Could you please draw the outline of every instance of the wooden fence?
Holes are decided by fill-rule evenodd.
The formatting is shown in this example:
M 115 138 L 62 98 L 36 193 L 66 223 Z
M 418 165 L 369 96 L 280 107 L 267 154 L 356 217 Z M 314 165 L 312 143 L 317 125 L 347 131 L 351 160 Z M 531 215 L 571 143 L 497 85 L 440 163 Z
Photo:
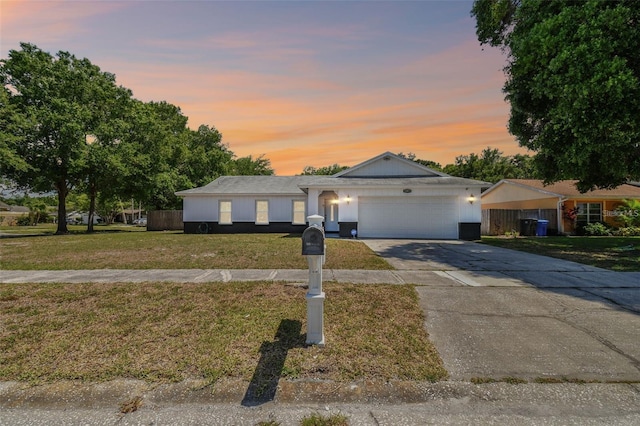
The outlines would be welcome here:
M 173 230 L 183 230 L 183 210 L 161 210 L 159 211 L 149 211 L 147 215 L 147 230 L 150 231 Z
M 520 219 L 540 219 L 549 221 L 547 228 L 547 234 L 550 235 L 556 234 L 558 230 L 557 211 L 553 209 L 509 210 L 497 209 L 482 210 L 481 235 L 503 235 L 507 232 L 520 231 Z

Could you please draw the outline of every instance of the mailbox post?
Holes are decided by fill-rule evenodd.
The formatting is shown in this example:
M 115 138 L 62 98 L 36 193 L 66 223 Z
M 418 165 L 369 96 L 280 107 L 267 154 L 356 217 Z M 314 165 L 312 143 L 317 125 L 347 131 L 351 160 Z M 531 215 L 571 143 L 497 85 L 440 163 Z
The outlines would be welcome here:
M 325 242 L 324 231 L 322 227 L 323 216 L 313 215 L 307 218 L 310 226 L 302 233 L 302 254 L 308 257 L 309 275 L 308 291 L 306 295 L 307 307 L 307 336 L 306 343 L 324 346 L 324 330 L 323 317 L 325 293 L 322 290 L 322 268 L 325 252 Z

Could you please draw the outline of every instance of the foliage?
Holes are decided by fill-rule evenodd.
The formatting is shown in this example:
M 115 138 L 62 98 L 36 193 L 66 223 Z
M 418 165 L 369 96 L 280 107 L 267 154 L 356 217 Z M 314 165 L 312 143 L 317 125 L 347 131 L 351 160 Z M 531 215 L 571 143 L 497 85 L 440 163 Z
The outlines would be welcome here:
M 306 417 L 301 420 L 301 426 L 349 426 L 348 418 L 344 415 L 340 414 L 334 414 L 326 416 L 319 413 L 315 413 L 311 415 Z
M 25 138 L 22 129 L 27 126 L 24 116 L 18 114 L 18 108 L 11 103 L 11 93 L 3 84 L 0 88 L 0 177 L 13 172 L 26 173 L 32 169 L 28 163 L 17 151 L 17 147 L 24 142 Z
M 21 51 L 11 50 L 8 59 L 0 61 L 0 177 L 33 192 L 57 192 L 58 210 L 58 233 L 68 233 L 66 221 L 67 196 L 72 192 L 86 194 L 87 203 L 77 210 L 88 211 L 91 219 L 99 207 L 105 211 L 105 216 L 112 216 L 112 205 L 122 199 L 134 199 L 143 203 L 147 209 L 180 209 L 181 201 L 174 192 L 206 184 L 223 174 L 250 175 L 270 175 L 274 173 L 269 160 L 261 156 L 255 159 L 250 156 L 235 159 L 233 154 L 222 142 L 222 135 L 215 128 L 203 125 L 194 132 L 187 127 L 187 118 L 177 106 L 164 102 L 142 102 L 132 98 L 131 91 L 115 84 L 115 75 L 100 70 L 87 59 L 79 59 L 67 52 L 59 52 L 54 56 L 31 44 L 21 43 Z M 93 220 L 89 219 L 87 231 L 93 231 Z
M 495 183 L 503 179 L 534 179 L 538 177 L 537 172 L 530 156 L 519 154 L 512 156 L 504 156 L 500 150 L 486 147 L 479 156 L 474 153 L 456 157 L 454 164 L 445 165 L 443 172 L 455 176 L 488 182 Z
M 336 163 L 331 165 L 318 168 L 311 166 L 305 166 L 301 175 L 333 175 L 345 170 L 349 168 L 349 166 L 342 166 Z
M 188 146 L 187 157 L 183 173 L 189 178 L 190 184 L 194 187 L 202 186 L 207 184 L 219 177 L 228 174 L 232 164 L 233 153 L 222 142 L 222 134 L 213 127 L 205 125 L 201 125 L 197 131 L 190 131 L 187 136 Z
M 589 1 L 495 0 L 475 0 L 471 14 L 477 19 L 476 32 L 480 43 L 501 47 L 509 54 L 504 91 L 511 106 L 509 129 L 521 145 L 535 152 L 536 165 L 547 183 L 565 179 L 579 179 L 578 187 L 583 192 L 595 187 L 613 188 L 631 179 L 640 179 L 640 23 L 640 3 L 634 0 Z
M 622 237 L 629 237 L 640 236 L 640 226 L 627 226 L 625 227 L 621 227 L 617 229 L 613 232 L 614 235 Z
M 425 160 L 416 158 L 416 154 L 410 152 L 406 154 L 401 152 L 397 154 L 399 157 L 407 159 L 413 161 L 431 169 L 438 171 L 443 171 L 441 164 L 434 161 L 429 160 Z
M 261 155 L 255 159 L 250 155 L 248 156 L 234 159 L 231 163 L 230 175 L 238 176 L 253 175 L 273 175 L 274 171 L 271 166 L 270 160 Z
M 624 204 L 618 207 L 616 210 L 617 215 L 616 218 L 622 222 L 625 227 L 636 227 L 640 226 L 640 199 L 628 199 L 624 200 Z
M 28 215 L 22 215 L 15 220 L 16 225 L 19 226 L 32 226 L 33 220 L 32 222 L 32 218 Z
M 3 102 L 8 104 L 4 109 L 10 116 L 4 119 L 12 126 L 0 129 L 5 146 L 8 139 L 13 145 L 12 152 L 28 164 L 28 168 L 13 160 L 3 166 L 2 173 L 21 186 L 39 192 L 57 191 L 58 196 L 58 233 L 67 233 L 65 199 L 70 189 L 80 183 L 86 176 L 88 150 L 87 135 L 93 135 L 112 124 L 108 118 L 111 106 L 110 99 L 117 93 L 127 95 L 126 90 L 116 87 L 114 75 L 102 71 L 86 59 L 79 59 L 67 52 L 59 51 L 55 57 L 31 44 L 21 43 L 21 51 L 11 50 L 8 59 L 0 61 L 0 81 L 7 90 L 3 90 Z
M 608 236 L 612 235 L 611 229 L 603 223 L 599 222 L 592 222 L 594 223 L 589 223 L 579 228 L 578 233 L 582 235 L 589 236 Z

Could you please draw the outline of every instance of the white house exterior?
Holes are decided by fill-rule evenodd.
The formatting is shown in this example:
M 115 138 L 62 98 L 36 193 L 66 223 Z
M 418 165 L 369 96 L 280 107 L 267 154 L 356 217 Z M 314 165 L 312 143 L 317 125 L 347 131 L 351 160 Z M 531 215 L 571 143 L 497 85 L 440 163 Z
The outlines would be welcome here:
M 184 233 L 221 233 L 302 232 L 307 226 L 305 217 L 315 214 L 323 216 L 325 232 L 348 237 L 354 229 L 359 237 L 443 239 L 478 239 L 480 235 L 481 210 L 480 203 L 481 188 L 490 186 L 489 183 L 450 176 L 387 152 L 332 176 L 223 176 L 205 186 L 176 193 L 183 198 Z

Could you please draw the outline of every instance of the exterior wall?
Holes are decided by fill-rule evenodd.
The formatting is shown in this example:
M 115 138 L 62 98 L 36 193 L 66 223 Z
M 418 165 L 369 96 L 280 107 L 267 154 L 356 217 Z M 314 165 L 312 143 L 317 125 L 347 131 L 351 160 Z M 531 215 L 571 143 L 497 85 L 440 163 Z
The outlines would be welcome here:
M 218 220 L 218 199 L 211 197 L 184 197 L 183 202 L 183 222 L 198 222 L 209 221 L 213 222 Z
M 301 232 L 306 228 L 306 224 L 302 225 L 292 225 L 293 215 L 293 200 L 307 201 L 304 195 L 298 197 L 276 196 L 254 197 L 225 196 L 219 197 L 185 197 L 183 203 L 184 209 L 183 213 L 184 229 L 185 233 L 240 233 L 245 232 L 249 233 L 272 232 Z M 219 201 L 232 201 L 232 225 L 218 225 L 219 207 Z M 256 203 L 259 199 L 269 201 L 269 224 L 255 224 L 256 216 Z M 309 208 L 307 204 L 307 210 L 305 217 L 309 215 Z
M 620 206 L 624 204 L 623 200 L 595 198 L 574 198 L 576 199 L 571 199 L 564 202 L 564 211 L 574 208 L 579 204 L 584 203 L 600 203 L 602 206 L 602 221 L 614 227 L 618 227 L 623 224 L 613 215 L 607 215 L 607 211 L 613 211 Z M 575 230 L 575 225 L 572 220 L 566 218 L 563 213 L 563 223 L 564 221 L 566 231 L 571 231 Z

